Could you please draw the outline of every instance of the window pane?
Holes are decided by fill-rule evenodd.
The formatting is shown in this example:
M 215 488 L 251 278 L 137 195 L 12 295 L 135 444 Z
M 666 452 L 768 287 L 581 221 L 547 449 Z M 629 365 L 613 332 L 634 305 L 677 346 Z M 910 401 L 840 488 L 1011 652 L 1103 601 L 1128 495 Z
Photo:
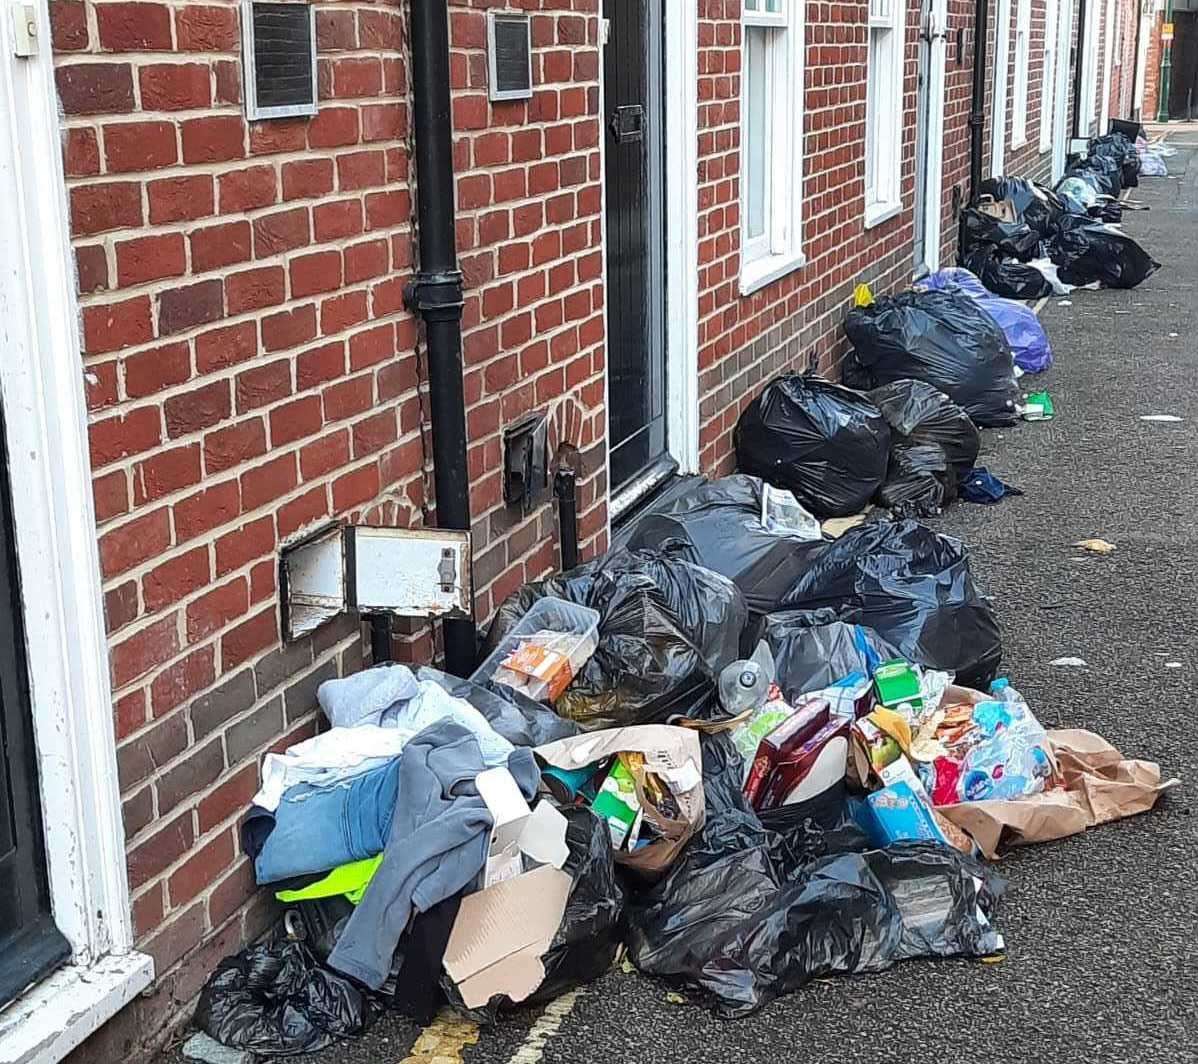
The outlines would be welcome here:
M 770 31 L 757 27 L 745 27 L 745 105 L 746 111 L 744 152 L 746 192 L 746 235 L 751 239 L 761 236 L 765 233 L 767 213 L 768 130 L 767 125 L 768 97 L 767 74 L 767 35 Z
M 744 12 L 757 12 L 759 9 L 759 0 L 744 0 Z

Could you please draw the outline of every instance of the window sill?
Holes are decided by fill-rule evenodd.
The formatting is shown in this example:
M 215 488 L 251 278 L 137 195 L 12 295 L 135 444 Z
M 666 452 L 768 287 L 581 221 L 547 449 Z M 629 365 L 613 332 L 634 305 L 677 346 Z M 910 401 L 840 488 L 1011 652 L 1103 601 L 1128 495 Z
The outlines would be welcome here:
M 151 984 L 153 977 L 153 960 L 146 954 L 131 952 L 122 956 L 106 956 L 90 967 L 68 965 L 58 970 L 11 1003 L 0 1015 L 0 1060 L 17 1064 L 49 1064 L 59 1061 Z
M 801 252 L 789 254 L 776 254 L 764 256 L 742 266 L 739 283 L 741 296 L 747 296 L 773 282 L 802 267 L 807 260 Z
M 1024 135 L 1017 138 L 1013 136 L 1010 145 L 1010 149 L 1013 151 L 1022 148 L 1028 144 L 1028 139 L 1026 135 Z
M 1050 141 L 1048 144 L 1041 142 L 1039 146 L 1039 154 L 1044 155 L 1052 150 L 1052 145 Z
M 892 218 L 901 212 L 903 206 L 901 200 L 889 202 L 883 202 L 867 205 L 865 210 L 864 225 L 866 229 L 874 227 Z

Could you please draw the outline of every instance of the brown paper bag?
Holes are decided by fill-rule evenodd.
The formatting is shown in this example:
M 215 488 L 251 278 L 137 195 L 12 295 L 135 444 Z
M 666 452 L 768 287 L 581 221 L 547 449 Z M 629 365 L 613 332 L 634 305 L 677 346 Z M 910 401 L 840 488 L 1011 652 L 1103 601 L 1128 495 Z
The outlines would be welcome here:
M 998 859 L 1000 844 L 1019 845 L 1049 841 L 1079 833 L 1090 827 L 1151 810 L 1162 792 L 1180 784 L 1176 778 L 1162 782 L 1159 765 L 1153 762 L 1124 759 L 1121 753 L 1098 735 L 1084 730 L 1058 730 L 1047 732 L 1063 778 L 1063 786 L 1020 799 L 967 802 L 937 807 L 937 812 L 969 834 L 988 858 Z

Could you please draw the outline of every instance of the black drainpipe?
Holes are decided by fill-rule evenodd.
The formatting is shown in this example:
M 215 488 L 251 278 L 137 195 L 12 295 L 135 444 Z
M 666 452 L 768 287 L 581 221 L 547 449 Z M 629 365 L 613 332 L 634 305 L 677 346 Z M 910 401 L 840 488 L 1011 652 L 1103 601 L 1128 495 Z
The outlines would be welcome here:
M 563 466 L 556 474 L 554 480 L 554 491 L 558 504 L 560 554 L 562 571 L 568 571 L 576 567 L 579 563 L 576 490 L 576 475 L 572 469 Z
M 975 202 L 982 179 L 983 137 L 985 118 L 986 56 L 987 51 L 988 11 L 988 0 L 975 0 L 974 59 L 971 110 L 969 118 L 970 132 L 970 202 Z
M 1079 0 L 1077 43 L 1075 51 L 1075 65 L 1073 83 L 1073 103 L 1074 113 L 1073 124 L 1074 136 L 1080 138 L 1088 134 L 1081 129 L 1081 109 L 1083 61 L 1084 50 L 1087 44 L 1085 39 L 1086 33 L 1087 0 Z
M 424 320 L 428 365 L 437 525 L 444 529 L 470 530 L 471 523 L 468 480 L 461 332 L 463 289 L 456 253 L 454 185 L 450 99 L 448 16 L 446 0 L 411 0 L 411 61 L 420 270 L 405 290 L 405 303 Z M 453 674 L 466 677 L 474 669 L 477 651 L 474 618 L 445 619 L 443 629 L 446 668 Z

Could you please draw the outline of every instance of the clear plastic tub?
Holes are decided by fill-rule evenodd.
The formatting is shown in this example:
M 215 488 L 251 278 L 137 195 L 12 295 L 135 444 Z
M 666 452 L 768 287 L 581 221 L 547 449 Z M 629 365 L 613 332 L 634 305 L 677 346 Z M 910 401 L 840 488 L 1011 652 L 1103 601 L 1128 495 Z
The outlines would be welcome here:
M 480 684 L 493 680 L 518 690 L 536 700 L 548 703 L 555 701 L 587 662 L 598 646 L 599 611 L 548 595 L 537 601 L 472 675 L 471 680 Z

